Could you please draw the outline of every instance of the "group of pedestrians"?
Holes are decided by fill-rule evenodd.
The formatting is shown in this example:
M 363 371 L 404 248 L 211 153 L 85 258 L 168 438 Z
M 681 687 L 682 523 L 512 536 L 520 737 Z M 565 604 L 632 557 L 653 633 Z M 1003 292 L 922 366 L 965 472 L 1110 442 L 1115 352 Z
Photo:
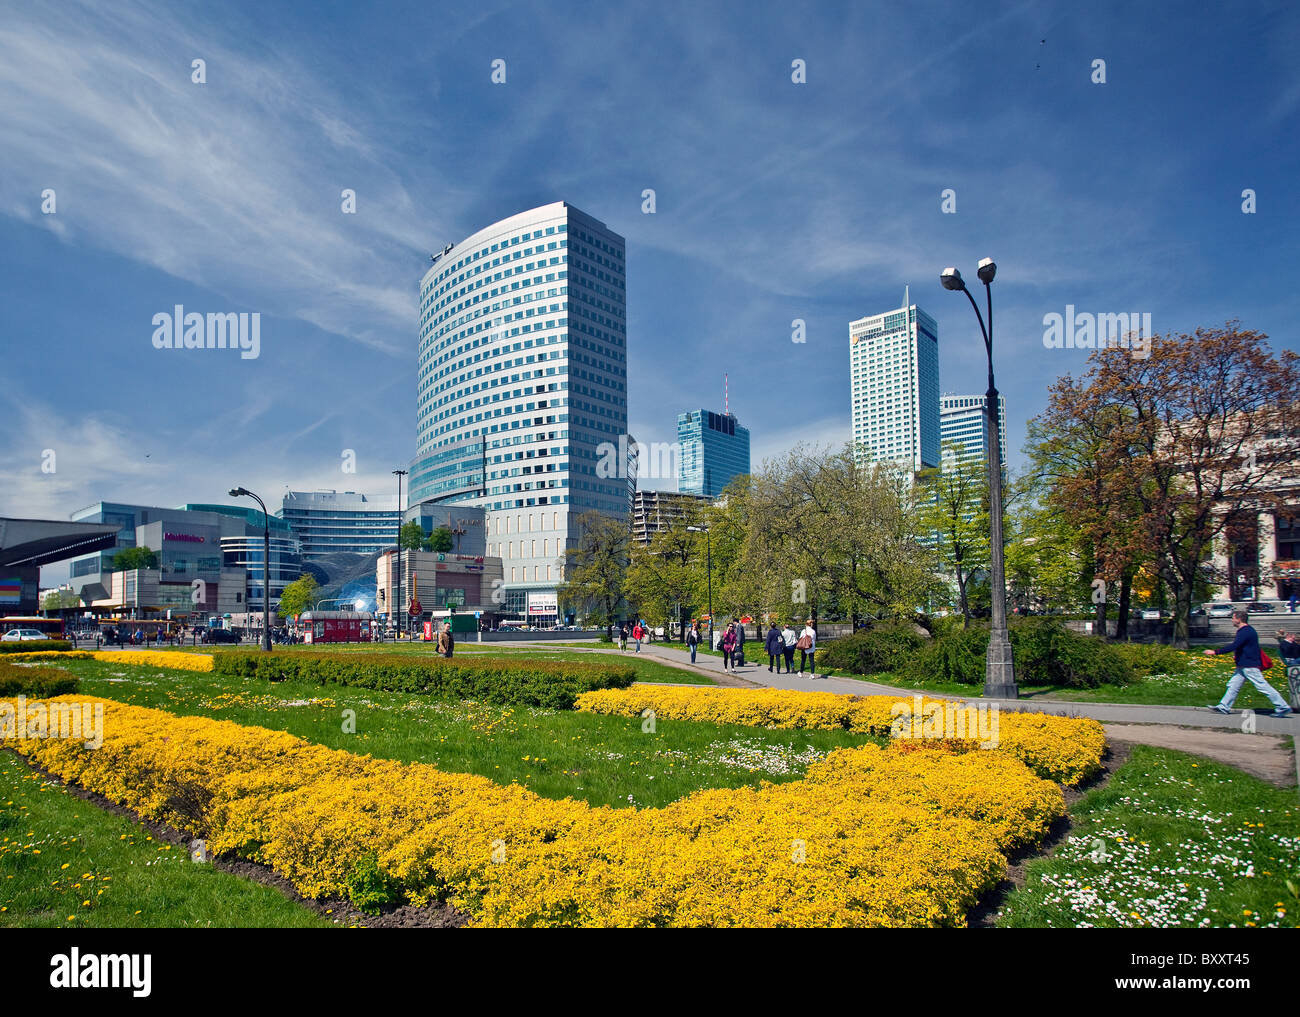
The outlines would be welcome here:
M 781 673 L 781 663 L 785 662 L 786 674 L 792 674 L 794 654 L 797 649 L 800 654 L 799 675 L 803 674 L 806 666 L 811 678 L 816 679 L 815 660 L 817 634 L 810 617 L 801 631 L 796 634 L 793 622 L 787 622 L 783 629 L 778 629 L 775 623 L 771 623 L 765 641 L 765 648 L 769 657 L 769 672 Z
M 800 652 L 799 675 L 807 671 L 812 678 L 816 678 L 815 659 L 817 634 L 810 617 L 801 631 L 796 632 L 793 621 L 788 621 L 782 629 L 772 622 L 762 645 L 769 658 L 769 671 L 781 672 L 781 665 L 784 661 L 786 673 L 794 674 L 794 653 Z M 745 649 L 746 635 L 744 623 L 733 618 L 724 628 L 715 630 L 713 649 L 722 654 L 724 672 L 745 666 Z M 692 622 L 686 634 L 686 643 L 691 655 L 691 663 L 696 664 L 698 649 L 703 639 L 699 620 Z
M 649 631 L 640 619 L 629 627 L 627 623 L 620 624 L 619 631 L 619 645 L 620 651 L 626 651 L 629 634 L 635 645 L 635 652 L 639 653 L 642 640 L 648 637 Z

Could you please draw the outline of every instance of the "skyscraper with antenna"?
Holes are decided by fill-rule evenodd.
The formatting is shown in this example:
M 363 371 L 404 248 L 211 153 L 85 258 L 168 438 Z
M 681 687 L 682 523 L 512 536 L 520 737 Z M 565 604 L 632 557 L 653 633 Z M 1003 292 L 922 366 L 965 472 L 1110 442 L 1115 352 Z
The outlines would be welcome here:
M 724 373 L 724 412 L 720 414 L 703 408 L 688 410 L 678 415 L 678 438 L 680 450 L 677 483 L 679 492 L 711 498 L 717 498 L 734 477 L 750 474 L 750 431 L 739 424 L 729 405 L 729 373 Z

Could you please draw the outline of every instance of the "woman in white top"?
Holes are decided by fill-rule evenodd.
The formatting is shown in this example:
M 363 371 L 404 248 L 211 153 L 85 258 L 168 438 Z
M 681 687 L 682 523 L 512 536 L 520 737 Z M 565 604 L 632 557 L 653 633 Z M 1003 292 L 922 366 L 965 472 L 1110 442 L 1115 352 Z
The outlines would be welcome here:
M 800 633 L 797 645 L 800 650 L 800 665 L 799 674 L 803 674 L 806 660 L 809 668 L 810 678 L 816 678 L 815 666 L 816 633 L 812 625 L 812 619 L 808 619 L 804 628 Z

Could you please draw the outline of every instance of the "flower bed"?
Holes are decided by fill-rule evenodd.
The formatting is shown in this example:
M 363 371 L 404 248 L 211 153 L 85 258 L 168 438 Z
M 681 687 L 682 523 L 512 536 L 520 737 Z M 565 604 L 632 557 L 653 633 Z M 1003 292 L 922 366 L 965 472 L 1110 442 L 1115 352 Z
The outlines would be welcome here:
M 1065 808 L 1061 789 L 1004 754 L 868 747 L 836 750 L 796 783 L 696 792 L 662 809 L 598 809 L 570 799 L 547 800 L 517 785 L 328 749 L 280 732 L 105 701 L 104 745 L 91 751 L 75 740 L 11 740 L 4 743 L 47 769 L 147 816 L 208 839 L 209 848 L 267 862 L 309 897 L 351 894 L 354 900 L 447 900 L 482 926 L 925 926 L 962 924 L 968 909 L 1004 875 L 1007 851 L 1038 840 Z
M 689 720 L 779 728 L 844 729 L 855 732 L 889 736 L 895 724 L 894 705 L 947 708 L 954 701 L 920 697 L 858 696 L 770 689 L 762 690 L 710 689 L 638 686 L 632 689 L 595 691 L 580 696 L 576 705 L 580 711 L 635 717 L 650 709 L 658 719 Z M 1042 777 L 1071 785 L 1098 770 L 1105 747 L 1104 729 L 1096 720 L 1002 710 L 998 715 L 997 750 L 1015 756 Z M 947 739 L 954 748 L 971 749 L 979 746 L 975 739 Z
M 71 650 L 64 652 L 42 651 L 26 653 L 9 658 L 24 661 L 34 661 L 55 659 L 64 660 L 87 660 L 91 659 L 122 664 L 148 666 L 205 672 L 213 671 L 213 659 L 212 655 L 178 651 L 125 650 L 109 651 L 105 650 L 93 651 Z
M 555 661 L 477 656 L 453 659 L 376 651 L 363 654 L 327 652 L 272 654 L 233 652 L 217 655 L 214 670 L 221 675 L 267 679 L 273 681 L 290 679 L 325 684 L 332 683 L 392 692 L 425 694 L 444 698 L 477 700 L 496 703 L 570 710 L 580 695 L 591 690 L 627 688 L 636 678 L 636 669 L 620 663 Z

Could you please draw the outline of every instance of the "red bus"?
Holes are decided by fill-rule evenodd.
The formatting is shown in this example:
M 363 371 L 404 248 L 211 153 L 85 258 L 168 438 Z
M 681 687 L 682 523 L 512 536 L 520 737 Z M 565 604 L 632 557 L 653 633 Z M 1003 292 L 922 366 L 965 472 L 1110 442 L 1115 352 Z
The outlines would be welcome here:
M 298 623 L 299 629 L 303 636 L 303 642 L 310 644 L 332 642 L 369 642 L 371 637 L 371 624 L 374 616 L 368 612 L 317 611 L 300 614 Z
M 51 618 L 40 616 L 5 616 L 0 618 L 0 636 L 13 629 L 37 629 L 52 639 L 63 639 L 65 634 L 65 627 L 63 618 Z

